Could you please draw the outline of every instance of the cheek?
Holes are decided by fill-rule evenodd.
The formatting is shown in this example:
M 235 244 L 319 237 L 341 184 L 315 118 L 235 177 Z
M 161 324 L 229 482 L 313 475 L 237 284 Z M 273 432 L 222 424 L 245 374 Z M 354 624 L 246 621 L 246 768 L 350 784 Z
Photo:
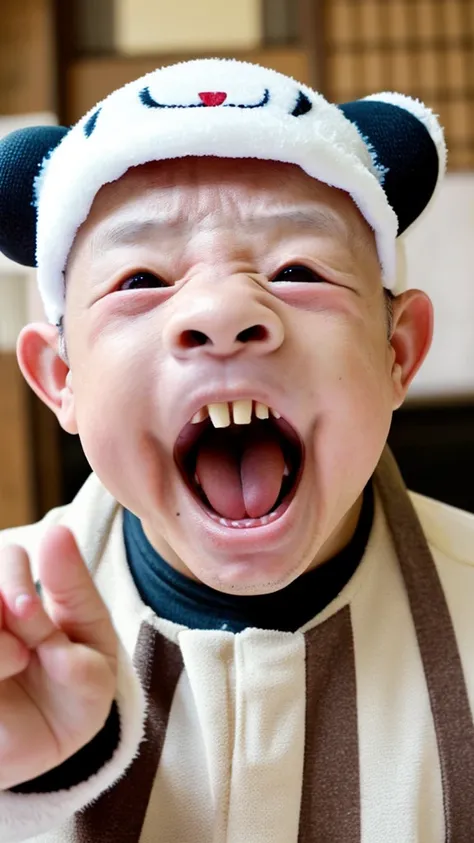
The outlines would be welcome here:
M 363 353 L 353 353 L 333 360 L 330 374 L 322 400 L 321 411 L 318 415 L 311 440 L 312 444 L 312 459 L 310 463 L 314 472 L 314 481 L 325 510 L 327 523 L 334 527 L 355 502 L 373 474 L 385 446 L 391 422 L 391 407 L 382 366 L 373 366 Z
M 382 331 L 371 335 L 362 323 L 333 325 L 323 338 L 322 330 L 319 338 L 325 340 L 319 347 L 319 353 L 313 357 L 312 378 L 317 406 L 321 409 L 320 417 L 326 441 L 331 439 L 334 444 L 334 453 L 344 460 L 351 454 L 351 465 L 366 458 L 377 460 L 387 437 L 392 415 L 392 391 L 387 340 Z
M 384 413 L 390 408 L 391 381 L 389 370 L 386 364 L 386 350 L 382 347 L 376 349 L 369 345 L 352 345 L 342 357 L 338 377 L 338 388 L 342 395 L 346 394 L 348 399 L 354 406 L 354 410 L 361 412 L 373 412 L 379 410 Z
M 385 326 L 379 313 L 372 314 L 367 307 L 361 307 L 360 313 L 328 315 L 311 326 L 311 333 L 307 330 L 306 335 L 310 337 L 314 352 L 313 357 L 316 368 L 316 377 L 319 370 L 326 383 L 326 386 L 343 400 L 361 402 L 365 405 L 370 404 L 384 404 L 391 382 L 390 378 L 389 351 Z
M 79 369 L 73 368 L 73 384 L 79 433 L 87 456 L 94 468 L 98 465 L 111 465 L 115 463 L 123 469 L 138 457 L 137 450 L 141 447 L 151 421 L 159 428 L 154 409 L 156 391 L 150 387 L 155 380 L 156 371 L 152 375 L 153 362 L 138 343 L 134 348 L 124 337 L 121 342 L 96 342 L 91 352 L 82 357 L 83 364 Z
M 162 510 L 165 501 L 168 505 L 173 498 L 174 492 L 171 482 L 170 458 L 165 445 L 156 433 L 161 427 L 153 416 L 144 390 L 141 401 L 121 399 L 103 401 L 99 400 L 95 406 L 90 405 L 80 414 L 79 431 L 84 452 L 92 468 L 109 492 L 124 506 L 137 513 L 146 513 L 147 502 L 153 501 L 157 510 Z
M 102 415 L 107 419 L 113 418 L 118 423 L 122 422 L 124 413 L 132 424 L 135 417 L 140 417 L 140 410 L 150 399 L 149 381 L 156 379 L 156 348 L 145 320 L 123 320 L 121 325 L 103 325 L 100 331 L 100 307 L 84 326 L 84 330 L 74 345 L 71 361 L 73 372 L 73 382 L 79 411 L 86 412 L 91 404 L 92 416 L 100 423 Z
M 110 426 L 113 421 L 113 428 L 135 427 L 146 410 L 150 401 L 150 390 L 146 388 L 148 381 L 145 362 L 134 364 L 132 360 L 122 360 L 116 358 L 100 361 L 95 358 L 90 370 L 85 378 L 79 383 L 74 378 L 74 388 L 79 423 L 92 424 L 98 428 Z

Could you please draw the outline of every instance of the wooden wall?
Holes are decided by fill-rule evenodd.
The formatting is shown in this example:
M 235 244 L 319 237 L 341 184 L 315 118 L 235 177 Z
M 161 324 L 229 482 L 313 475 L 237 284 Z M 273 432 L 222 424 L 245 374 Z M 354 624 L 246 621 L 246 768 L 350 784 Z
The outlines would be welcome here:
M 339 103 L 378 91 L 395 90 L 424 100 L 439 116 L 446 129 L 450 170 L 474 169 L 474 0 L 327 0 L 324 4 L 327 94 Z
M 9 115 L 53 111 L 55 106 L 55 73 L 53 12 L 51 0 L 1 0 L 0 51 L 0 115 Z
M 27 523 L 35 517 L 36 511 L 34 492 L 33 463 L 31 452 L 31 442 L 29 430 L 29 398 L 26 386 L 18 370 L 15 354 L 4 352 L 0 354 L 0 398 L 1 402 L 0 423 L 0 529 Z
M 19 301 L 12 293 L 12 283 L 22 285 L 27 283 L 19 273 L 12 279 L 10 268 L 3 259 L 0 263 L 0 529 L 29 522 L 60 501 L 58 464 L 57 423 L 52 415 L 33 395 L 23 380 L 16 361 L 15 350 L 16 335 L 28 317 L 25 306 L 19 312 Z M 54 114 L 56 101 L 56 78 L 53 3 L 47 0 L 1 0 L 0 51 L 0 119 L 7 118 L 9 125 L 6 130 L 13 128 L 16 120 L 28 124 L 39 121 L 41 116 Z

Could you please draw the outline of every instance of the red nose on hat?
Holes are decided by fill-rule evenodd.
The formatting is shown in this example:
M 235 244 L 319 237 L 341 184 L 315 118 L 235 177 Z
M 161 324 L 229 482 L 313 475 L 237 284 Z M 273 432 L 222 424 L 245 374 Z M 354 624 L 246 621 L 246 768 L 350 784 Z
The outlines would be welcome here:
M 201 100 L 205 106 L 219 106 L 226 100 L 227 96 L 226 92 L 200 92 L 199 96 Z

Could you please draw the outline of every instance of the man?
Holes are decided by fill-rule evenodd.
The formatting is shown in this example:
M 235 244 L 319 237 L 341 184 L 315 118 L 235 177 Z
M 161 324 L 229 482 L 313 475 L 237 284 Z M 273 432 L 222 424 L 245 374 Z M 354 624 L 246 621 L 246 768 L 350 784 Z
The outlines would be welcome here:
M 385 444 L 390 422 L 431 345 L 432 307 L 424 292 L 403 290 L 396 239 L 426 208 L 444 171 L 444 143 L 438 122 L 423 105 L 393 94 L 338 107 L 280 74 L 237 62 L 199 61 L 160 70 L 114 93 L 70 130 L 30 131 L 7 140 L 2 248 L 15 258 L 32 262 L 36 229 L 38 279 L 50 325 L 27 325 L 19 338 L 18 357 L 24 376 L 70 434 L 78 433 L 94 472 L 72 504 L 48 514 L 42 522 L 2 535 L 0 666 L 0 842 L 32 838 L 52 840 L 269 841 L 457 841 L 470 841 L 474 818 L 468 781 L 474 781 L 473 692 L 473 517 L 406 491 Z M 12 185 L 20 167 L 25 185 L 43 162 L 35 187 L 37 221 Z

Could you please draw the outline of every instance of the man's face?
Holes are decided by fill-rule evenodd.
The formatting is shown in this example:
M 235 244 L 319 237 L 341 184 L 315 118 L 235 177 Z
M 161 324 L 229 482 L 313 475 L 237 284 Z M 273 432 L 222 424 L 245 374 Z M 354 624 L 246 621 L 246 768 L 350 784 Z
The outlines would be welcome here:
M 119 502 L 140 516 L 149 539 L 172 565 L 215 588 L 240 594 L 276 591 L 341 547 L 351 534 L 359 511 L 361 494 L 381 454 L 400 393 L 394 386 L 394 351 L 388 341 L 380 269 L 372 234 L 348 195 L 308 178 L 297 166 L 269 162 L 188 159 L 138 167 L 117 182 L 103 187 L 76 239 L 67 270 L 66 334 L 75 420 L 86 455 L 98 476 Z

